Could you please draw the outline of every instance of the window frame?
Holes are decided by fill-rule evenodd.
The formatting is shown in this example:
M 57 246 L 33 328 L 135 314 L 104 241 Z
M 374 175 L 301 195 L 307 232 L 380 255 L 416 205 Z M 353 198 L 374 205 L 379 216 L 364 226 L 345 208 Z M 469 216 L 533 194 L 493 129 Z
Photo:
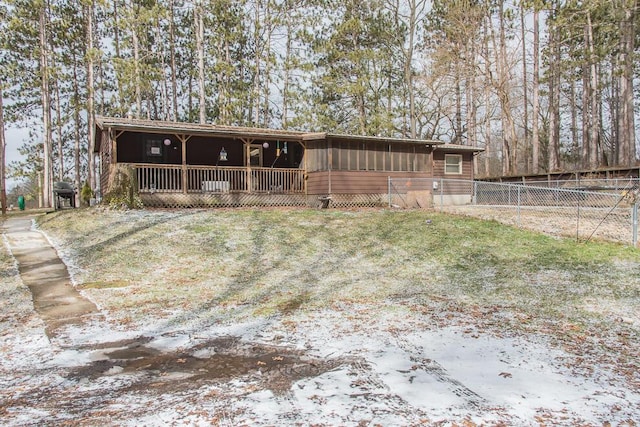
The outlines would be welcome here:
M 463 171 L 463 158 L 462 154 L 445 154 L 444 159 L 444 175 L 462 175 Z M 448 166 L 452 167 L 456 165 L 447 162 L 447 160 L 453 158 L 457 158 L 457 171 L 455 172 L 448 170 Z

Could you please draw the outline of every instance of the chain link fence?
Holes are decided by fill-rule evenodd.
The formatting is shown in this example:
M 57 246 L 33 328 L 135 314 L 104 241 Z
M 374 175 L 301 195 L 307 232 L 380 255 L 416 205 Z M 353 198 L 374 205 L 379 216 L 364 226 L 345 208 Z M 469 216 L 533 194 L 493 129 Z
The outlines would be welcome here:
M 580 241 L 596 239 L 620 242 L 638 247 L 638 213 L 640 200 L 638 180 L 592 180 L 588 182 L 564 181 L 541 182 L 530 185 L 442 179 L 389 179 L 389 206 L 416 208 L 432 208 L 440 211 L 483 218 L 554 235 L 573 237 Z

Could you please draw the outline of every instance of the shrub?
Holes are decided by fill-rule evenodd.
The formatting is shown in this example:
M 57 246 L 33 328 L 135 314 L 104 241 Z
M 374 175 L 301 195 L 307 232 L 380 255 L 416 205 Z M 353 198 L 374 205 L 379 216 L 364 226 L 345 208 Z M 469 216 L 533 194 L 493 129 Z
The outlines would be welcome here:
M 130 167 L 119 165 L 115 170 L 110 181 L 111 183 L 109 190 L 104 197 L 103 203 L 108 204 L 111 208 L 139 209 L 143 207 L 143 203 L 138 194 L 137 189 L 137 182 L 134 170 Z

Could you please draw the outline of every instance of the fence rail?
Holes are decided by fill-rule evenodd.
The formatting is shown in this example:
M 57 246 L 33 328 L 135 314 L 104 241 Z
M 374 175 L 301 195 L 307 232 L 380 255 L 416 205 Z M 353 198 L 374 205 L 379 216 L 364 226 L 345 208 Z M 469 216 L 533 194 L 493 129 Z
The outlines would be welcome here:
M 411 193 L 429 191 L 429 206 L 441 211 L 476 216 L 486 219 L 492 219 L 512 225 L 556 235 L 571 236 L 579 240 L 603 239 L 638 246 L 638 211 L 640 203 L 640 182 L 636 179 L 594 180 L 581 180 L 582 185 L 571 187 L 567 181 L 536 183 L 532 185 L 441 179 L 389 179 L 389 205 L 412 206 L 416 199 Z

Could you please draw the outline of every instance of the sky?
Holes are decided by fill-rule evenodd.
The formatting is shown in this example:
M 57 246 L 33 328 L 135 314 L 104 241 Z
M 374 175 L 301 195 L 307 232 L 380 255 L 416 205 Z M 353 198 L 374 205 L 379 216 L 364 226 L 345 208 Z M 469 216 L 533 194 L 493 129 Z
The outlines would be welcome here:
M 6 149 L 5 153 L 7 165 L 14 161 L 24 160 L 18 151 L 18 148 L 28 139 L 28 128 L 18 128 L 7 126 L 5 130 Z M 7 189 L 11 189 L 11 187 L 15 185 L 16 181 L 14 179 L 7 177 Z

